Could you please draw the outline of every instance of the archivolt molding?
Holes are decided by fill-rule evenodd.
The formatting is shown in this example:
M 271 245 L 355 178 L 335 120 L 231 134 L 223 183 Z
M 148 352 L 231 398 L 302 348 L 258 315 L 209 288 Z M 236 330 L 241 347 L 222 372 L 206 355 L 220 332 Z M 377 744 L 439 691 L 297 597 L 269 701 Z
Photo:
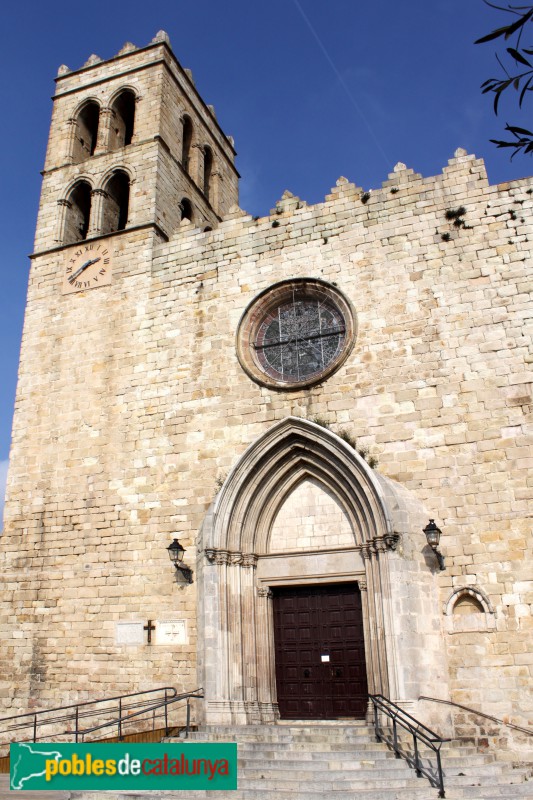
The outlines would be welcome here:
M 106 110 L 112 111 L 112 107 L 121 94 L 127 91 L 133 93 L 136 104 L 141 99 L 138 88 L 132 84 L 124 84 L 117 89 L 113 91 L 106 101 L 107 106 Z
M 399 538 L 393 528 L 384 498 L 382 487 L 364 460 L 341 438 L 321 426 L 301 418 L 289 417 L 274 426 L 249 447 L 229 475 L 216 501 L 214 509 L 214 522 L 209 538 L 204 544 L 205 550 L 268 554 L 270 532 L 277 513 L 283 502 L 299 483 L 307 478 L 315 478 L 334 494 L 350 519 L 355 535 L 354 546 L 368 545 L 374 552 L 393 548 Z
M 89 174 L 85 173 L 84 174 L 80 174 L 74 177 L 61 192 L 62 196 L 58 201 L 58 203 L 64 200 L 68 203 L 70 203 L 70 197 L 73 191 L 79 183 L 84 183 L 88 184 L 91 189 L 91 192 L 93 192 L 95 187 L 93 178 Z
M 76 125 L 80 114 L 86 106 L 92 103 L 98 106 L 100 114 L 102 111 L 102 100 L 95 95 L 83 98 L 78 104 L 75 109 L 71 117 L 69 118 L 68 123 L 72 125 Z
M 126 174 L 129 180 L 130 186 L 136 181 L 136 170 L 131 164 L 115 163 L 102 174 L 99 179 L 97 188 L 103 190 L 101 191 L 106 192 L 106 187 L 117 172 L 122 172 Z
M 452 615 L 454 607 L 460 598 L 464 596 L 471 596 L 480 603 L 485 613 L 494 614 L 495 612 L 491 602 L 489 598 L 483 590 L 479 588 L 470 586 L 458 587 L 451 593 L 448 599 L 444 604 L 443 613 L 448 616 Z

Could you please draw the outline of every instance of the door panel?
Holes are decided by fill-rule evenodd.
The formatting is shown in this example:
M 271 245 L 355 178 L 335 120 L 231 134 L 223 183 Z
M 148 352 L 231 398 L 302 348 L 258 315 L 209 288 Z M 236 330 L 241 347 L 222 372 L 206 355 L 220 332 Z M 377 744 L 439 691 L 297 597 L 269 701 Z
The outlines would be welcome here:
M 361 598 L 358 586 L 354 583 L 295 587 L 274 588 L 274 630 L 276 654 L 276 676 L 278 700 L 281 718 L 312 719 L 346 717 L 364 718 L 368 699 L 364 650 Z

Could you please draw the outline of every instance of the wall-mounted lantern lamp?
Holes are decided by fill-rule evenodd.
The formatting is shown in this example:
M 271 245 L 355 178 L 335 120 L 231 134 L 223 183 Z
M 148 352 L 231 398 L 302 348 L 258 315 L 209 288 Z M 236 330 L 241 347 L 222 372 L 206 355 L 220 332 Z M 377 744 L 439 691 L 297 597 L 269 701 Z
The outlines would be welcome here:
M 438 547 L 441 535 L 441 531 L 434 522 L 434 519 L 430 519 L 428 525 L 423 530 L 426 536 L 428 545 L 432 548 L 437 558 L 439 565 L 441 571 L 445 569 L 443 554 L 439 551 Z
M 167 548 L 169 556 L 177 571 L 181 572 L 184 578 L 188 583 L 192 583 L 193 579 L 193 574 L 191 569 L 183 563 L 183 559 L 185 550 L 178 539 L 174 538 L 172 543 Z

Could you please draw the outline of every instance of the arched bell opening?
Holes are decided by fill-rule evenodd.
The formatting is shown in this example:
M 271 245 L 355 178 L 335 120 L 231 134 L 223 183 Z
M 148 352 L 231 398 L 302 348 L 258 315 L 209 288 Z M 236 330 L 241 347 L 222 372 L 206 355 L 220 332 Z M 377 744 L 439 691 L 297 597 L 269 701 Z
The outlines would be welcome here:
M 102 217 L 101 234 L 112 233 L 117 231 L 124 230 L 128 222 L 130 193 L 130 180 L 129 175 L 124 171 L 119 169 L 114 171 L 112 175 L 107 182 L 103 190 Z
M 113 151 L 122 148 L 131 144 L 134 132 L 135 122 L 135 110 L 136 98 L 134 92 L 127 88 L 120 92 L 111 105 L 111 125 L 109 145 L 109 149 Z
M 63 244 L 69 244 L 85 240 L 87 236 L 89 228 L 91 214 L 92 196 L 92 187 L 87 181 L 82 180 L 75 183 L 67 197 L 62 203 L 64 210 L 64 214 L 61 239 Z
M 97 145 L 100 115 L 100 106 L 96 101 L 90 100 L 81 107 L 74 119 L 73 140 L 71 143 L 72 163 L 79 163 L 93 156 Z

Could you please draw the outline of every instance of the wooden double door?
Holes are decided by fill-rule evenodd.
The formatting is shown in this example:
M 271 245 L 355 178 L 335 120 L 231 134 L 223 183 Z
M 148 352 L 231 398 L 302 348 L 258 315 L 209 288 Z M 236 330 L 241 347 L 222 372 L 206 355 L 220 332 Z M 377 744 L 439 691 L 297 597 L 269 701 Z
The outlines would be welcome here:
M 368 700 L 361 599 L 360 591 L 356 583 L 328 584 L 292 587 L 280 587 L 273 589 L 277 697 L 281 719 L 333 719 L 343 717 L 364 718 Z

